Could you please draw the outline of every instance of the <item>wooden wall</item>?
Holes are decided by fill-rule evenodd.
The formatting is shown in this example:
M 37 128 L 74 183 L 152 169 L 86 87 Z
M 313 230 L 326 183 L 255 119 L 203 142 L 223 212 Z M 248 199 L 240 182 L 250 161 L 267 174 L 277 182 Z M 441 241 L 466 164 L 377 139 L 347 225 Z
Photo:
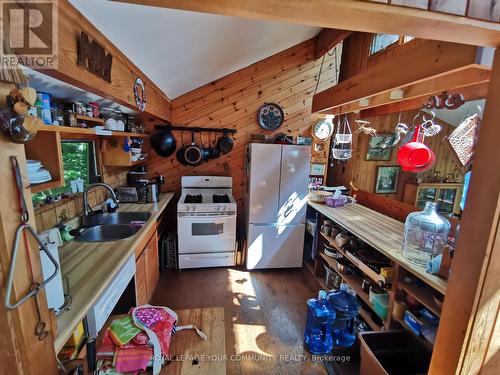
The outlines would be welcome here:
M 181 165 L 174 157 L 162 158 L 153 153 L 152 160 L 149 165 L 149 174 L 163 173 L 166 179 L 165 190 L 179 190 L 181 175 L 224 175 L 233 177 L 233 186 L 235 198 L 241 202 L 244 195 L 244 170 L 245 152 L 252 133 L 265 133 L 271 135 L 282 132 L 295 136 L 308 133 L 317 116 L 311 114 L 310 108 L 322 60 L 314 60 L 314 39 L 311 39 L 192 91 L 172 101 L 172 123 L 176 125 L 235 128 L 237 132 L 234 137 L 234 148 L 229 154 L 195 167 Z M 257 109 L 266 102 L 276 102 L 283 107 L 285 114 L 285 122 L 279 130 L 273 133 L 263 131 L 259 126 L 256 119 Z M 324 61 L 318 92 L 335 84 L 336 77 L 333 57 L 327 54 Z M 180 132 L 174 132 L 179 145 L 181 141 Z M 186 143 L 191 140 L 191 135 L 186 133 L 184 137 Z M 205 143 L 208 144 L 208 137 L 205 135 Z
M 361 190 L 374 193 L 376 175 L 378 166 L 398 166 L 397 157 L 398 146 L 392 150 L 390 161 L 380 161 L 366 160 L 366 155 L 371 135 L 359 134 L 357 141 L 357 146 L 353 154 L 352 163 L 353 173 L 352 180 L 355 187 Z M 451 133 L 454 127 L 436 118 L 435 122 L 442 126 L 442 130 L 437 136 L 433 137 L 427 138 L 425 142 L 434 152 L 436 156 L 436 162 L 433 168 L 426 172 L 418 175 L 420 177 L 433 176 L 435 171 L 438 171 L 440 176 L 455 172 L 459 169 L 461 175 L 466 172 L 458 160 L 455 156 L 454 152 L 447 142 L 443 142 L 443 138 Z M 395 113 L 363 119 L 371 122 L 369 126 L 376 128 L 379 134 L 387 134 L 392 133 L 396 124 L 400 121 L 410 126 L 413 119 L 418 111 L 414 110 L 400 113 Z M 382 196 L 399 200 L 402 200 L 404 185 L 404 181 L 416 181 L 417 175 L 418 174 L 400 171 L 398 186 L 396 194 L 379 194 Z

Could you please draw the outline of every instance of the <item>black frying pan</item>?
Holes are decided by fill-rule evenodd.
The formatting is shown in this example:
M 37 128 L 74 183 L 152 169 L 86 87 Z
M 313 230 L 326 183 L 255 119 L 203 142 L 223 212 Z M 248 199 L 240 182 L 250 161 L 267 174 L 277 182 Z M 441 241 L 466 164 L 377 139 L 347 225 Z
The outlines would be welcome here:
M 181 132 L 181 138 L 182 146 L 177 150 L 176 155 L 177 160 L 183 165 L 187 166 L 188 164 L 184 157 L 186 147 L 184 144 L 183 132 Z
M 222 137 L 218 140 L 217 144 L 217 148 L 219 149 L 222 154 L 226 154 L 230 152 L 232 150 L 233 146 L 233 140 L 229 137 L 227 132 L 224 132 Z
M 184 160 L 185 158 L 187 164 L 190 165 L 194 166 L 199 165 L 202 161 L 203 163 L 203 152 L 202 148 L 195 143 L 195 139 L 194 132 L 192 132 L 192 141 L 191 145 L 190 145 L 185 148 L 184 155 Z
M 172 155 L 175 151 L 177 146 L 176 144 L 176 140 L 171 131 L 161 131 L 157 132 L 151 136 L 151 144 L 153 148 L 157 154 L 163 157 L 168 157 Z

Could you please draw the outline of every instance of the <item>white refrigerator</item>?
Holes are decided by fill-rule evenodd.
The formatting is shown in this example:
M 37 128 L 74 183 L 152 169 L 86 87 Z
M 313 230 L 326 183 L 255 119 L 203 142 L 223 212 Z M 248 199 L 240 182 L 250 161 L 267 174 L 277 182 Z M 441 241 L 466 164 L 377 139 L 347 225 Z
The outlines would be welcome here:
M 285 268 L 302 267 L 302 262 L 310 162 L 310 146 L 294 145 L 264 144 L 253 143 L 249 145 L 247 157 L 247 169 L 246 200 L 245 204 L 247 221 L 247 250 L 246 263 L 247 269 Z

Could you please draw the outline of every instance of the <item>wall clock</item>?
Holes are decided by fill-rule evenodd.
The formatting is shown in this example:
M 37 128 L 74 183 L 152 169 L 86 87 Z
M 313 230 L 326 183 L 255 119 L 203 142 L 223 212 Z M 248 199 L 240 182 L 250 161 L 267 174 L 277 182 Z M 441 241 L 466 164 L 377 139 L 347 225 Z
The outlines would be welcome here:
M 284 120 L 284 112 L 280 106 L 274 103 L 265 103 L 258 111 L 257 116 L 258 122 L 261 127 L 266 130 L 273 131 L 279 128 L 282 124 Z
M 316 122 L 313 126 L 312 131 L 312 135 L 315 140 L 320 141 L 325 141 L 332 136 L 334 130 L 334 126 L 331 117 L 326 117 L 328 118 L 321 119 Z

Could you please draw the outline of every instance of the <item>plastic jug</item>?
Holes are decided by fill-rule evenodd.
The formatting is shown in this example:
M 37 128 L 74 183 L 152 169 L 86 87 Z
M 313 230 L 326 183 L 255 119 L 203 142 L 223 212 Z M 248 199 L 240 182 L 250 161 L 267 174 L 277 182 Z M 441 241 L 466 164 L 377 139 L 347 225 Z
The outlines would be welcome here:
M 327 300 L 327 293 L 321 289 L 317 299 L 312 298 L 307 301 L 307 316 L 306 325 L 304 333 L 304 338 L 306 346 L 311 353 L 317 355 L 326 354 L 330 353 L 333 347 L 333 343 L 331 331 L 332 323 L 335 318 L 335 312 L 330 307 Z
M 332 324 L 332 329 L 331 327 L 333 342 L 335 346 L 348 347 L 352 345 L 355 341 L 356 337 L 355 321 L 360 309 L 360 305 L 355 296 L 354 292 L 351 292 L 349 286 L 342 283 L 339 290 L 328 294 L 328 299 L 330 307 L 334 313 L 335 319 Z

